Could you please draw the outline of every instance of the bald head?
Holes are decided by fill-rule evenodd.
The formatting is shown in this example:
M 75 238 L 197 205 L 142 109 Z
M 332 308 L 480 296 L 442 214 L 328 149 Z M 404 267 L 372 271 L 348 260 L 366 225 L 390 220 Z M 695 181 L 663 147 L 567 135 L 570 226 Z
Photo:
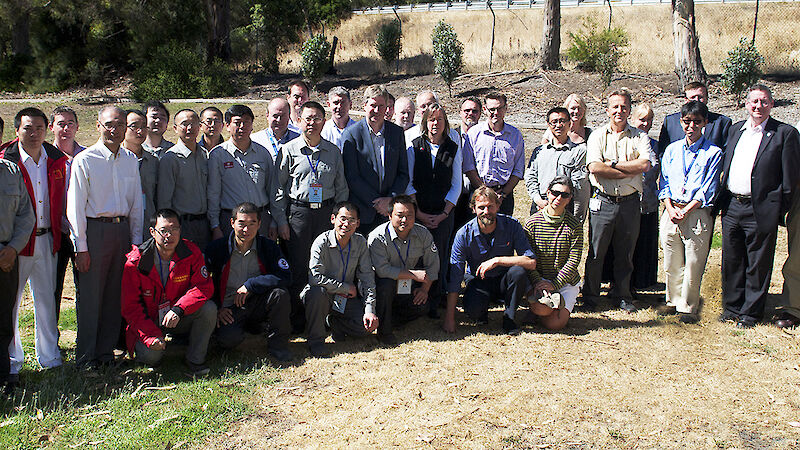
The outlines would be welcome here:
M 98 114 L 97 129 L 100 134 L 100 138 L 104 145 L 111 151 L 116 153 L 125 137 L 127 124 L 126 113 L 122 108 L 113 105 L 109 105 L 102 108 Z
M 267 109 L 267 118 L 269 127 L 277 138 L 282 138 L 285 134 L 287 130 L 291 112 L 290 106 L 287 100 L 282 97 L 276 97 L 269 102 Z
M 409 129 L 414 123 L 414 118 L 415 114 L 414 103 L 409 97 L 398 97 L 395 103 L 395 111 L 392 122 L 401 127 L 405 130 Z

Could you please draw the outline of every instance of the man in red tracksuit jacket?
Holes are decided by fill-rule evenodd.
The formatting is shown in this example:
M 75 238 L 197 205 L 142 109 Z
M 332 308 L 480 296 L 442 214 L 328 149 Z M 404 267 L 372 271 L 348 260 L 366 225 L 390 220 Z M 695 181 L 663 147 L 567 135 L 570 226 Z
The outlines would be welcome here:
M 205 361 L 209 340 L 216 326 L 217 310 L 215 302 L 210 301 L 214 288 L 201 252 L 195 244 L 180 238 L 180 221 L 176 212 L 169 209 L 159 210 L 151 222 L 150 233 L 152 237 L 128 253 L 123 272 L 122 287 L 122 315 L 127 322 L 126 335 L 127 346 L 138 361 L 152 367 L 157 366 L 163 357 L 166 347 L 165 335 L 188 334 L 189 341 L 185 359 L 191 377 L 206 375 L 209 371 Z

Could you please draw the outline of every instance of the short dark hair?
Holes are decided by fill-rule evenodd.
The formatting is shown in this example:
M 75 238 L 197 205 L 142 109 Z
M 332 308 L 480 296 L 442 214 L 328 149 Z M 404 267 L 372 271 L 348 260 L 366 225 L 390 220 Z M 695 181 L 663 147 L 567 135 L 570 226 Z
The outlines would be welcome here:
M 232 217 L 235 219 L 240 214 L 256 214 L 259 222 L 261 220 L 260 209 L 254 204 L 250 202 L 243 202 L 236 206 L 232 211 Z
M 489 99 L 501 101 L 503 102 L 503 106 L 507 106 L 508 102 L 507 100 L 507 96 L 503 93 L 499 92 L 490 92 L 485 95 L 485 100 L 489 100 Z
M 346 200 L 344 201 L 340 201 L 335 204 L 332 211 L 334 215 L 337 215 L 339 211 L 343 208 L 351 212 L 355 213 L 356 218 L 360 218 L 360 208 L 354 203 L 350 201 Z
M 169 111 L 163 102 L 156 100 L 149 100 L 142 104 L 141 108 L 145 113 L 150 109 L 159 109 L 163 111 L 169 119 L 170 116 Z
M 175 120 L 179 114 L 180 114 L 183 112 L 190 112 L 199 118 L 199 117 L 195 111 L 189 108 L 184 108 L 178 111 L 177 111 L 173 117 L 173 122 L 175 122 Z
M 0 143 L 2 143 L 2 133 L 4 129 L 4 122 L 1 116 L 0 118 Z
M 774 101 L 774 98 L 770 89 L 766 85 L 757 83 L 751 86 L 747 89 L 747 97 L 749 97 L 749 94 L 754 91 L 759 91 L 764 92 L 768 96 L 771 101 Z
M 482 107 L 482 103 L 480 99 L 479 98 L 474 96 L 472 96 L 465 98 L 461 103 L 461 105 L 462 107 L 465 102 L 470 101 L 476 103 L 479 107 L 480 108 Z
M 180 226 L 181 220 L 179 215 L 175 210 L 168 208 L 164 208 L 157 211 L 150 219 L 150 227 L 154 228 L 157 222 L 158 218 L 169 219 L 173 219 L 177 221 Z
M 689 83 L 684 87 L 684 92 L 696 89 L 701 88 L 707 91 L 707 86 L 703 82 L 697 81 L 693 81 Z
M 549 122 L 550 116 L 555 113 L 562 114 L 566 115 L 569 119 L 570 115 L 569 112 L 566 108 L 562 107 L 552 107 L 547 113 L 546 117 L 546 121 Z
M 295 80 L 291 81 L 287 88 L 287 95 L 291 93 L 291 88 L 295 86 L 298 86 L 304 88 L 306 92 L 310 94 L 311 90 L 309 86 L 305 81 L 298 79 L 299 80 Z
M 308 101 L 302 104 L 301 111 L 307 108 L 314 109 L 321 113 L 323 118 L 325 118 L 325 110 L 323 106 L 319 103 L 315 101 Z
M 707 106 L 703 103 L 698 101 L 690 101 L 683 104 L 681 108 L 680 113 L 682 118 L 691 115 L 698 115 L 702 117 L 707 120 L 708 118 L 708 110 Z
M 21 122 L 22 117 L 38 117 L 42 118 L 45 123 L 45 127 L 47 127 L 49 123 L 48 119 L 45 113 L 38 108 L 32 107 L 26 107 L 21 110 L 15 115 L 14 122 L 14 128 L 19 129 Z
M 418 211 L 418 207 L 417 203 L 414 198 L 409 195 L 404 194 L 400 194 L 392 197 L 389 203 L 388 208 L 388 212 L 390 215 L 393 210 L 395 204 L 403 204 L 407 206 L 412 206 L 416 215 Z
M 552 190 L 552 187 L 559 184 L 566 186 L 570 189 L 570 193 L 574 193 L 574 187 L 570 179 L 563 175 L 559 175 L 554 178 L 551 181 L 548 185 L 548 191 Z
M 202 110 L 201 111 L 199 115 L 201 117 L 205 112 L 210 111 L 214 112 L 220 115 L 220 116 L 224 116 L 223 115 L 222 111 L 218 108 L 214 106 L 211 106 L 207 107 Z
M 74 119 L 76 124 L 78 124 L 78 117 L 76 112 L 71 107 L 64 105 L 60 105 L 55 108 L 52 112 L 50 117 L 50 121 L 52 124 L 55 120 L 55 116 L 59 115 L 70 114 L 72 115 Z
M 125 110 L 126 117 L 130 114 L 135 114 L 144 118 L 146 118 L 146 116 L 145 112 L 139 109 L 127 109 L 129 110 Z
M 239 104 L 235 104 L 230 107 L 226 111 L 224 115 L 224 121 L 227 125 L 231 122 L 232 118 L 237 116 L 242 117 L 248 117 L 252 120 L 255 120 L 255 117 L 252 111 L 248 106 Z

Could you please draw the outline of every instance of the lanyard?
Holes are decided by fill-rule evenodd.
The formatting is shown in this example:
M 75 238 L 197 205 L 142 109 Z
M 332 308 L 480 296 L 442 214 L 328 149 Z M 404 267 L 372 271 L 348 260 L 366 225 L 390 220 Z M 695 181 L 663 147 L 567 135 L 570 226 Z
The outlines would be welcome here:
M 410 248 L 410 240 L 407 245 L 406 256 L 404 260 L 402 256 L 400 250 L 395 242 L 392 239 L 392 242 L 397 252 L 399 258 L 400 258 L 404 268 L 406 268 L 406 262 L 408 259 Z
M 320 178 L 319 178 L 317 169 L 321 161 L 321 159 L 317 160 L 316 166 L 313 164 L 310 155 L 304 155 L 306 156 L 314 176 L 314 180 L 319 183 Z
M 267 130 L 267 134 L 273 147 L 275 155 L 277 156 L 279 150 L 277 141 L 276 140 L 271 129 Z
M 347 270 L 349 263 L 351 252 L 351 247 L 352 241 L 348 241 L 347 252 L 347 258 L 345 261 L 344 255 L 344 251 L 339 245 L 337 241 L 337 247 L 339 251 L 343 267 L 342 282 L 345 282 Z
M 699 153 L 700 148 L 702 145 L 702 141 L 703 137 L 701 137 L 699 141 L 694 144 L 698 144 L 698 152 L 690 152 L 694 154 L 687 168 L 686 161 L 686 154 L 689 150 L 690 147 L 686 145 L 685 140 L 684 143 L 685 148 L 682 153 L 683 171 L 684 179 L 683 188 L 683 192 L 686 193 L 686 187 L 691 169 L 694 164 Z

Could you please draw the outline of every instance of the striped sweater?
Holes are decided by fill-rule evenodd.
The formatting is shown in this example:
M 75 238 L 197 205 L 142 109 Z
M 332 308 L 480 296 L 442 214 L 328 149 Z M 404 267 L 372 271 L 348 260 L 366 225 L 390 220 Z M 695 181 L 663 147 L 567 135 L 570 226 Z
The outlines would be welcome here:
M 582 253 L 583 239 L 582 224 L 573 216 L 569 212 L 565 212 L 564 218 L 560 224 L 549 224 L 541 212 L 536 212 L 527 222 L 524 227 L 531 246 L 537 257 L 536 270 L 527 272 L 533 285 L 544 279 L 552 282 L 557 291 L 567 284 L 574 285 L 579 284 L 580 276 L 578 269 Z

